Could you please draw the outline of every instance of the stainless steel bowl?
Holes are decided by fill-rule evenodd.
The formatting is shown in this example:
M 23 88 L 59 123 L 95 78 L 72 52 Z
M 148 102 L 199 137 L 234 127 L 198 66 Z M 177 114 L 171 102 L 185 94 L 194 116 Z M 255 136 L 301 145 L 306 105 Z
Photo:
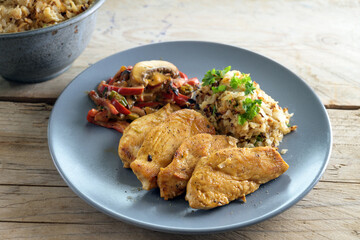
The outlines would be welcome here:
M 14 81 L 32 83 L 45 81 L 53 78 L 59 75 L 68 69 L 76 58 L 80 55 L 90 41 L 91 35 L 95 27 L 97 11 L 101 5 L 106 1 L 104 0 L 96 0 L 89 9 L 78 15 L 70 19 L 55 25 L 49 27 L 22 32 L 16 33 L 10 33 L 0 34 L 0 75 L 4 78 L 10 81 Z

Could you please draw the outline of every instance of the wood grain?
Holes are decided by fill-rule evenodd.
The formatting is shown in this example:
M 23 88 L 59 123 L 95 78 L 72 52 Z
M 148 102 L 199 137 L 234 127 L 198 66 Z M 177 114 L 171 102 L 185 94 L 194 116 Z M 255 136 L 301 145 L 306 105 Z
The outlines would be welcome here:
M 270 1 L 252 0 L 238 1 L 232 0 L 214 1 L 199 0 L 151 1 L 107 0 L 100 10 L 95 31 L 89 45 L 68 71 L 53 80 L 36 84 L 25 84 L 9 82 L 0 77 L 0 239 L 140 239 L 185 239 L 261 239 L 360 239 L 360 145 L 359 141 L 360 131 L 360 26 L 357 22 L 360 14 L 360 2 L 356 0 L 302 1 L 288 0 Z M 189 235 L 160 233 L 144 229 L 115 220 L 98 211 L 87 204 L 69 189 L 58 173 L 51 159 L 47 142 L 47 126 L 52 106 L 66 85 L 87 67 L 114 53 L 145 44 L 179 40 L 194 40 L 219 42 L 245 48 L 273 59 L 291 70 L 307 82 L 328 109 L 333 131 L 333 146 L 330 160 L 324 175 L 311 192 L 295 205 L 286 211 L 265 222 L 231 232 L 207 235 Z
M 87 204 L 73 193 L 65 184 L 53 166 L 47 145 L 47 123 L 52 106 L 41 103 L 24 103 L 0 102 L 0 234 L 4 239 L 24 239 L 30 236 L 36 239 L 109 239 L 117 238 L 122 239 L 155 239 L 164 238 L 185 239 L 194 238 L 194 236 L 172 235 L 146 230 L 119 222 L 99 212 Z M 322 179 L 310 193 L 296 205 L 285 212 L 265 222 L 233 232 L 211 235 L 205 237 L 212 239 L 236 239 L 240 238 L 253 239 L 266 239 L 270 238 L 291 239 L 358 239 L 360 232 L 360 180 L 358 172 L 360 172 L 360 156 L 358 138 L 360 130 L 353 126 L 360 126 L 360 110 L 328 110 L 333 128 L 334 143 L 330 162 Z M 206 236 L 195 236 L 196 240 Z
M 42 185 L 43 186 L 66 186 L 62 179 L 57 173 L 50 156 L 47 143 L 47 122 L 52 108 L 49 104 L 33 103 L 24 103 L 0 102 L 0 184 Z M 331 160 L 323 177 L 323 181 L 334 181 L 360 183 L 360 175 L 353 173 L 360 172 L 360 157 L 358 136 L 360 136 L 360 129 L 354 126 L 360 126 L 360 110 L 331 110 L 327 110 L 332 123 L 333 136 L 334 142 L 331 156 Z
M 57 172 L 51 160 L 47 143 L 47 124 L 52 106 L 45 104 L 19 103 L 5 102 L 0 102 L 0 184 L 13 184 L 36 185 L 66 186 Z
M 214 41 L 233 45 L 251 50 L 268 57 L 282 64 L 297 74 L 309 84 L 320 97 L 325 105 L 339 108 L 349 106 L 354 109 L 360 106 L 360 70 L 359 66 L 360 58 L 360 25 L 356 24 L 360 11 L 359 1 L 355 0 L 339 1 L 301 1 L 287 0 L 271 1 L 251 0 L 243 1 L 225 0 L 220 3 L 216 1 L 193 1 L 189 0 L 167 1 L 163 0 L 157 1 L 125 1 L 108 0 L 102 7 L 99 12 L 96 28 L 91 41 L 87 48 L 75 62 L 69 71 L 51 81 L 32 85 L 16 84 L 0 79 L 0 100 L 39 102 L 54 102 L 66 85 L 78 74 L 90 65 L 107 56 L 126 49 L 150 43 L 167 41 L 188 40 Z
M 57 188 L 0 186 L 0 196 L 6 196 L 0 199 L 0 235 L 5 236 L 9 239 L 24 239 L 29 236 L 38 239 L 57 236 L 57 239 L 112 239 L 116 237 L 122 239 L 157 239 L 161 238 L 182 239 L 193 239 L 194 236 L 164 234 L 143 229 L 117 221 L 98 212 L 86 204 L 72 193 L 68 188 Z M 320 182 L 304 199 L 287 211 L 267 221 L 229 233 L 211 235 L 206 237 L 212 239 L 237 239 L 242 236 L 251 239 L 268 239 L 276 236 L 285 239 L 358 239 L 360 231 L 359 220 L 360 213 L 359 186 L 355 184 L 348 184 L 344 192 L 344 183 L 334 183 Z M 194 238 L 198 239 L 205 237 L 200 235 Z

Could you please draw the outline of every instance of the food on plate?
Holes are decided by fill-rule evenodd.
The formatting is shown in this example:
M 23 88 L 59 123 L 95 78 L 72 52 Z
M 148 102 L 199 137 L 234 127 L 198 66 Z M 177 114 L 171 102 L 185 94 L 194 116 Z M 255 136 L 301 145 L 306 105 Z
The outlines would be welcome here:
M 187 184 L 197 163 L 202 157 L 206 156 L 215 151 L 227 148 L 235 148 L 238 140 L 232 137 L 223 135 L 214 135 L 203 133 L 205 134 L 198 134 L 185 140 L 176 151 L 174 155 L 174 158 L 168 166 L 160 169 L 157 181 L 160 191 L 160 196 L 167 200 L 180 195 L 185 192 Z
M 294 115 L 289 113 L 287 108 L 281 108 L 276 101 L 264 92 L 256 82 L 252 81 L 250 74 L 245 74 L 236 70 L 232 72 L 230 66 L 222 70 L 211 70 L 206 73 L 202 81 L 202 87 L 196 92 L 196 99 L 201 112 L 205 115 L 214 126 L 219 134 L 231 135 L 239 140 L 239 147 L 244 147 L 267 146 L 277 147 L 285 135 L 296 129 L 296 126 L 290 126 L 290 118 Z
M 288 169 L 287 163 L 283 160 L 278 152 L 273 147 L 256 147 L 254 148 L 241 148 L 223 149 L 201 159 L 198 163 L 187 185 L 186 199 L 189 203 L 190 207 L 198 209 L 209 209 L 225 205 L 234 200 L 242 198 L 245 202 L 245 196 L 257 190 L 261 184 L 263 184 L 278 177 Z
M 89 96 L 98 107 L 89 111 L 87 118 L 89 122 L 123 132 L 118 149 L 119 156 L 126 168 L 130 167 L 141 183 L 144 190 L 160 187 L 160 196 L 167 200 L 186 193 L 186 198 L 191 208 L 202 209 L 209 209 L 224 205 L 236 199 L 246 200 L 245 196 L 257 190 L 260 185 L 278 177 L 286 171 L 289 167 L 276 150 L 284 135 L 298 128 L 290 125 L 290 118 L 294 115 L 289 113 L 287 108 L 282 108 L 253 81 L 249 75 L 236 70 L 232 71 L 230 66 L 222 70 L 212 69 L 205 74 L 201 87 L 197 78 L 190 79 L 173 64 L 166 61 L 153 60 L 138 62 L 133 66 L 123 67 L 109 80 L 100 82 L 96 90 L 88 92 Z
M 25 31 L 50 26 L 61 22 L 71 18 L 85 11 L 95 0 L 0 0 L 0 33 L 12 33 Z
M 106 81 L 102 81 L 98 86 L 96 91 L 94 90 L 90 91 L 88 95 L 93 101 L 97 105 L 97 109 L 91 109 L 88 113 L 87 121 L 101 126 L 115 129 L 122 133 L 128 123 L 140 117 L 154 112 L 169 103 L 174 104 L 182 108 L 192 108 L 195 104 L 195 100 L 192 99 L 194 92 L 200 87 L 198 78 L 188 78 L 185 73 L 180 72 L 176 66 L 169 62 L 156 60 L 138 62 L 133 66 L 122 66 L 118 72 L 113 77 Z
M 183 141 L 187 138 L 200 133 L 216 134 L 214 128 L 204 116 L 194 110 L 184 109 L 173 113 L 161 124 L 154 128 L 147 134 L 141 147 L 138 152 L 136 159 L 129 165 L 142 184 L 143 189 L 149 190 L 157 187 L 157 176 L 161 167 L 166 167 L 172 160 L 176 151 Z
M 119 156 L 123 163 L 125 168 L 129 168 L 132 161 L 134 161 L 140 148 L 144 141 L 146 135 L 155 127 L 161 123 L 173 112 L 180 109 L 175 105 L 168 104 L 162 108 L 158 111 L 144 116 L 134 120 L 124 131 L 119 143 L 118 152 Z

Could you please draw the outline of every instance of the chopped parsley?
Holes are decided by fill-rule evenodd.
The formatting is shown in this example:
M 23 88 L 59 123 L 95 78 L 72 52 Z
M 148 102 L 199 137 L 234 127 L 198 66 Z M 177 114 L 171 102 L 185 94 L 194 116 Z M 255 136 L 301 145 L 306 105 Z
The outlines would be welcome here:
M 242 102 L 242 106 L 246 113 L 238 115 L 238 122 L 241 126 L 242 125 L 248 120 L 252 120 L 258 113 L 260 109 L 259 105 L 260 106 L 262 102 L 263 101 L 259 99 L 253 100 L 249 99 L 251 98 L 247 98 Z
M 256 89 L 253 85 L 253 83 L 251 79 L 251 77 L 246 75 L 241 78 L 237 77 L 234 73 L 234 75 L 231 79 L 230 84 L 230 86 L 234 89 L 238 88 L 239 85 L 245 84 L 245 95 L 252 94 L 255 89 Z
M 256 138 L 256 142 L 261 142 L 265 139 L 260 135 L 258 135 Z
M 263 142 L 264 141 L 264 137 L 261 136 L 263 135 L 258 135 L 257 137 L 256 135 L 256 140 L 254 144 L 256 146 L 259 142 Z
M 215 93 L 222 92 L 226 90 L 226 85 L 220 85 L 217 87 L 213 87 L 211 88 L 214 94 Z
M 221 70 L 215 70 L 215 68 L 207 72 L 202 80 L 203 83 L 201 84 L 204 86 L 211 85 L 216 82 L 222 79 L 226 73 L 230 71 L 231 70 L 231 66 L 229 66 Z
M 252 94 L 255 89 L 257 89 L 253 86 L 253 82 L 251 80 L 250 82 L 246 82 L 245 85 L 245 95 Z
M 212 114 L 215 115 L 217 111 L 216 106 L 217 105 L 214 105 L 212 110 Z

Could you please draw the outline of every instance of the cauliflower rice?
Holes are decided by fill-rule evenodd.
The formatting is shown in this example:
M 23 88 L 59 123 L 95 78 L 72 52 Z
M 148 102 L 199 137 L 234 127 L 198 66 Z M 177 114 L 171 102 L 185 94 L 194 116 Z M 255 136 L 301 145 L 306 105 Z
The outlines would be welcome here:
M 202 86 L 197 93 L 197 101 L 199 104 L 200 110 L 209 120 L 220 134 L 231 135 L 239 140 L 239 147 L 244 147 L 267 146 L 277 147 L 282 140 L 283 136 L 296 129 L 296 126 L 289 126 L 290 120 L 293 114 L 289 113 L 287 108 L 281 108 L 276 101 L 264 92 L 256 82 L 251 82 L 254 86 L 252 93 L 246 93 L 245 84 L 241 84 L 235 89 L 231 87 L 231 79 L 235 76 L 240 79 L 245 77 L 249 77 L 249 74 L 243 74 L 238 71 L 230 71 L 225 74 L 221 80 L 208 86 Z M 245 113 L 243 106 L 246 98 L 253 100 L 262 101 L 259 106 L 258 112 L 252 120 L 248 119 L 242 125 L 238 116 Z M 215 93 L 212 88 L 225 84 L 226 90 Z
M 71 18 L 85 11 L 95 0 L 0 0 L 0 33 L 10 33 L 26 31 L 53 25 Z

